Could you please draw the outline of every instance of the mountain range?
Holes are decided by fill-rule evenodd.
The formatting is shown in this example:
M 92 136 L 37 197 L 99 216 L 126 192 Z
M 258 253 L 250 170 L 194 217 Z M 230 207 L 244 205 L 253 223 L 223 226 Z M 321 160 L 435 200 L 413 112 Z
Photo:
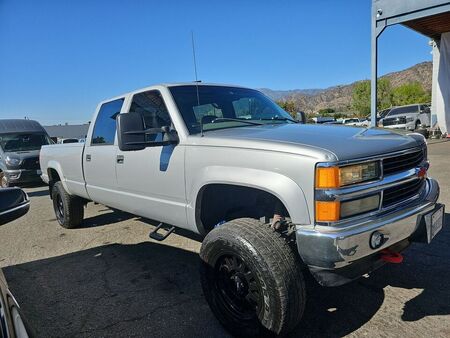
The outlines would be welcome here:
M 337 111 L 347 111 L 351 110 L 352 94 L 354 85 L 361 81 L 357 81 L 350 84 L 333 86 L 325 89 L 304 89 L 282 90 L 274 90 L 266 88 L 259 89 L 265 94 L 275 100 L 288 101 L 293 101 L 298 109 L 310 113 L 319 111 L 321 109 L 331 108 Z M 389 79 L 393 88 L 407 83 L 418 82 L 422 84 L 423 88 L 427 91 L 431 91 L 432 81 L 432 62 L 422 62 L 404 70 L 387 74 L 381 77 Z

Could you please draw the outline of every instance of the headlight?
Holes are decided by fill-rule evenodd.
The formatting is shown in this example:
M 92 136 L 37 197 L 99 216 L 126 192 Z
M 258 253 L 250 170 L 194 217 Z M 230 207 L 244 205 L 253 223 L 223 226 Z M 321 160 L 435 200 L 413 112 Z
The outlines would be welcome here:
M 414 118 L 412 117 L 407 117 L 406 120 L 406 122 L 413 122 L 414 120 Z
M 18 158 L 7 156 L 5 159 L 5 161 L 7 165 L 15 167 L 16 166 L 20 165 L 21 161 L 19 158 Z
M 343 167 L 318 167 L 316 170 L 316 188 L 335 188 L 369 181 L 380 178 L 380 162 L 376 161 L 362 164 L 345 166 Z

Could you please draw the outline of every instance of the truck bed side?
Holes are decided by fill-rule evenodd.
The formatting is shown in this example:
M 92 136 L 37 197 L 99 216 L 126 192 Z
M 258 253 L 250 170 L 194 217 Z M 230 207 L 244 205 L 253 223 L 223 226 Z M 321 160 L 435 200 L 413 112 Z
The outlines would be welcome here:
M 53 175 L 57 174 L 62 182 L 67 192 L 70 194 L 89 199 L 85 185 L 82 162 L 84 147 L 84 143 L 70 143 L 68 144 L 55 144 L 42 147 L 40 154 L 40 162 L 43 180 L 47 183 L 51 178 L 54 179 Z

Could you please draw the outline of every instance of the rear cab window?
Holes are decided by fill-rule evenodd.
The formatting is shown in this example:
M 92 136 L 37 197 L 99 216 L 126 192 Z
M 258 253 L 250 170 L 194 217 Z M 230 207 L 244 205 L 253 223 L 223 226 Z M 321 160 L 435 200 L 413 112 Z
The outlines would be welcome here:
M 123 98 L 119 99 L 102 104 L 98 113 L 96 119 L 91 139 L 91 146 L 108 145 L 113 145 L 115 140 L 116 130 L 116 119 L 122 108 L 124 100 Z

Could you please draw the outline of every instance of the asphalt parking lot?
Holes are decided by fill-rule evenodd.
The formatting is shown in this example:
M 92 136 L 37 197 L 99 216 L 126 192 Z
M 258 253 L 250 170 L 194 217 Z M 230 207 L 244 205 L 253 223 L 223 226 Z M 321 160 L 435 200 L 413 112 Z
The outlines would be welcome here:
M 156 242 L 147 237 L 155 223 L 90 203 L 86 211 L 86 219 L 83 228 L 72 230 L 62 229 L 56 222 L 46 186 L 25 189 L 31 198 L 31 211 L 23 218 L 0 227 L 0 265 L 4 270 L 10 287 L 20 304 L 25 315 L 38 337 L 102 337 L 106 336 L 167 337 L 228 336 L 213 316 L 203 298 L 198 275 L 198 251 L 201 243 L 194 237 L 188 238 L 178 232 L 163 242 Z M 321 288 L 310 281 L 308 288 L 309 296 L 303 322 L 292 336 L 320 336 L 443 337 L 450 337 L 450 216 L 446 213 L 446 226 L 430 245 L 415 244 L 406 251 L 404 264 L 385 266 L 368 277 L 338 288 Z M 441 186 L 441 201 L 450 207 L 450 142 L 439 141 L 429 145 L 429 156 L 431 163 L 430 176 L 437 178 Z

